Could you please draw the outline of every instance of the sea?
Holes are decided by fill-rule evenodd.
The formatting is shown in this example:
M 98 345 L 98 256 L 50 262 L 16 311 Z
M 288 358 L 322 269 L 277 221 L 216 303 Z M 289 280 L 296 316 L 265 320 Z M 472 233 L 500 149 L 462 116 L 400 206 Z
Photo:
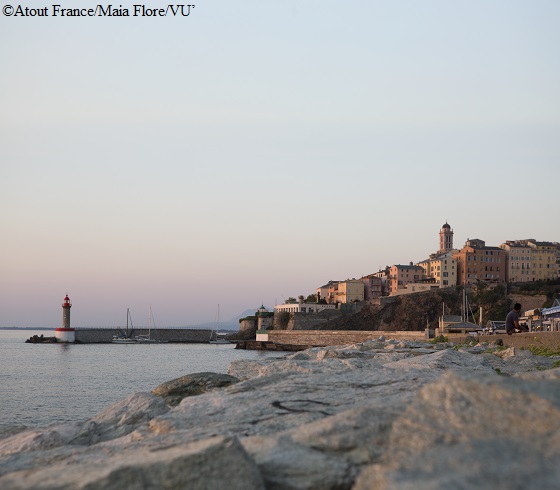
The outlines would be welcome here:
M 108 406 L 136 392 L 148 392 L 162 383 L 187 374 L 207 371 L 226 374 L 231 361 L 241 359 L 263 359 L 282 356 L 278 353 L 235 349 L 235 344 L 190 344 L 186 343 L 146 344 L 41 344 L 24 343 L 33 335 L 54 336 L 54 331 L 18 329 L 14 330 L 0 330 L 0 430 L 9 426 L 41 427 L 55 423 L 86 421 Z

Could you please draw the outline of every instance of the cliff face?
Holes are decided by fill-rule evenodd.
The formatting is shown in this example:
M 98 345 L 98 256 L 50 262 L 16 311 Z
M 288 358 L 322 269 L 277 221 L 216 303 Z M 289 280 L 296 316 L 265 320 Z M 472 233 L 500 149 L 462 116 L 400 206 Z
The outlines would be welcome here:
M 438 325 L 438 319 L 442 315 L 445 304 L 445 315 L 461 315 L 463 296 L 462 288 L 457 287 L 389 298 L 387 303 L 382 306 L 376 304 L 368 303 L 356 314 L 343 315 L 314 328 L 320 330 L 369 330 L 399 331 L 422 330 L 428 327 L 434 330 Z M 514 303 L 518 302 L 523 305 L 523 310 L 543 307 L 549 302 L 551 297 L 557 297 L 560 293 L 560 285 L 547 285 L 548 290 L 544 291 L 537 288 L 530 292 L 517 289 L 511 294 L 507 294 L 505 285 L 499 285 L 494 287 L 484 285 L 466 291 L 469 307 L 469 321 L 479 323 L 480 308 L 482 308 L 482 323 L 486 324 L 490 320 L 496 320 L 503 321 Z
M 383 306 L 370 303 L 366 304 L 360 311 L 354 314 L 346 315 L 324 324 L 321 329 L 356 330 L 383 330 L 388 331 L 405 330 L 424 330 L 428 324 L 430 328 L 435 328 L 439 317 L 442 313 L 443 303 L 447 314 L 453 314 L 460 311 L 461 299 L 461 293 L 451 288 L 436 291 L 396 297 L 389 300 Z

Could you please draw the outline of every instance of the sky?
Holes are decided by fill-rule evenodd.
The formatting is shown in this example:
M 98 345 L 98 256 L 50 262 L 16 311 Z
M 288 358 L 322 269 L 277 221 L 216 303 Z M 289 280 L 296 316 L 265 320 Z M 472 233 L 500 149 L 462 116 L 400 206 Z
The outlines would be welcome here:
M 72 326 L 113 326 L 125 324 L 127 307 L 140 325 L 150 304 L 157 326 L 180 326 L 216 320 L 218 303 L 222 320 L 263 304 L 270 308 L 291 296 L 311 294 L 325 282 L 363 276 L 388 265 L 421 261 L 439 248 L 439 230 L 447 220 L 454 230 L 454 246 L 461 247 L 468 238 L 481 238 L 494 247 L 507 240 L 526 238 L 560 242 L 558 175 L 560 156 L 560 5 L 557 0 L 451 0 L 335 1 L 200 0 L 188 17 L 0 17 L 0 326 L 60 327 L 62 302 L 67 292 L 72 300 Z M 65 0 L 64 8 L 95 7 L 94 0 Z M 20 5 L 37 8 L 52 4 L 31 0 Z M 165 2 L 153 0 L 147 7 L 165 7 Z M 119 3 L 133 14 L 133 3 Z

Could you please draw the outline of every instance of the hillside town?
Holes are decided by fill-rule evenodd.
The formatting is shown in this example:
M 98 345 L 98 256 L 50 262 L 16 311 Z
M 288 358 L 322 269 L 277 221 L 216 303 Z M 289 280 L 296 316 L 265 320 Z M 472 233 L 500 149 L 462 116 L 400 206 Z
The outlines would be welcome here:
M 392 297 L 462 286 L 476 287 L 478 285 L 496 286 L 502 284 L 552 281 L 560 279 L 560 243 L 530 239 L 507 240 L 499 245 L 487 245 L 485 241 L 477 238 L 467 239 L 463 247 L 459 249 L 454 247 L 454 231 L 446 221 L 439 231 L 439 249 L 424 260 L 416 263 L 394 264 L 376 272 L 362 277 L 342 280 L 331 280 L 316 289 L 315 293 L 305 297 L 301 295 L 297 299 L 293 297 L 287 299 L 284 304 L 275 305 L 274 313 L 318 313 L 327 310 L 347 310 L 355 304 L 363 302 L 375 302 L 387 297 Z

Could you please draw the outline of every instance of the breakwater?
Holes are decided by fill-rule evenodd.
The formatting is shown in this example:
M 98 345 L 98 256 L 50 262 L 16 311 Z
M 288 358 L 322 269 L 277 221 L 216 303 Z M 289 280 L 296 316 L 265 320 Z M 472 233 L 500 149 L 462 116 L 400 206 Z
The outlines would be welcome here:
M 155 328 L 150 331 L 146 328 L 134 328 L 133 332 L 133 336 L 144 335 L 150 334 L 151 338 L 162 341 L 171 342 L 204 343 L 210 341 L 211 330 L 207 329 L 169 328 Z M 99 328 L 92 327 L 88 328 L 75 328 L 75 335 L 76 342 L 85 343 L 110 343 L 115 335 L 124 332 L 125 328 Z

